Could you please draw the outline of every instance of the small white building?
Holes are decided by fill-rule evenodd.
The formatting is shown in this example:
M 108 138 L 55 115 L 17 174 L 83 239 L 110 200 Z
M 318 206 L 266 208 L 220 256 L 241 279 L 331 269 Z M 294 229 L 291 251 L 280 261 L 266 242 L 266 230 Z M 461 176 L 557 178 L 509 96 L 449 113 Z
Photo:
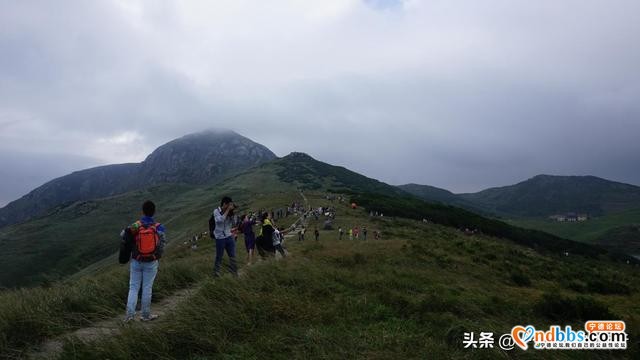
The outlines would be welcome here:
M 562 222 L 566 221 L 566 216 L 562 215 L 554 215 L 550 216 L 550 219 L 558 222 Z

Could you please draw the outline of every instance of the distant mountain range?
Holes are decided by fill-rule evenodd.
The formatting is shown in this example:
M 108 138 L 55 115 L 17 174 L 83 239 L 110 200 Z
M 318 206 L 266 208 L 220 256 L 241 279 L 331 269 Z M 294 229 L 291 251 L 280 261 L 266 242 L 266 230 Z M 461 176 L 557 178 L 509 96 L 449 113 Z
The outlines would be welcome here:
M 35 189 L 21 198 L 0 209 L 0 228 L 44 215 L 57 206 L 120 194 L 161 184 L 212 184 L 229 176 L 276 159 L 276 155 L 264 146 L 234 132 L 226 130 L 211 130 L 184 136 L 160 146 L 141 163 L 109 165 L 79 171 L 53 180 Z M 401 190 L 427 201 L 460 207 L 490 216 L 525 218 L 536 217 L 541 218 L 556 214 L 583 213 L 593 216 L 600 216 L 621 211 L 640 208 L 640 187 L 607 180 L 591 176 L 561 176 L 539 175 L 514 185 L 492 188 L 475 193 L 455 194 L 449 191 L 428 185 L 410 184 L 394 187 L 381 183 L 377 187 L 391 193 Z M 294 165 L 283 174 L 293 180 L 304 181 L 307 186 L 320 186 L 318 172 L 337 171 L 319 164 L 312 168 Z M 338 171 L 334 176 L 336 189 L 346 185 L 363 184 L 359 174 L 351 175 Z
M 275 159 L 276 155 L 264 146 L 234 132 L 225 130 L 211 130 L 185 136 L 162 145 L 149 155 L 143 162 L 103 166 L 80 171 L 55 179 L 37 188 L 21 198 L 0 209 L 0 228 L 8 225 L 26 221 L 35 217 L 44 215 L 51 209 L 61 205 L 121 194 L 129 191 L 142 189 L 152 186 L 166 183 L 177 184 L 203 184 L 214 183 L 234 174 Z
M 592 215 L 636 207 L 640 202 L 638 187 L 591 177 L 540 176 L 512 186 L 490 189 L 474 194 L 455 194 L 435 187 L 412 184 L 396 187 L 340 167 L 321 162 L 304 153 L 294 152 L 280 159 L 267 148 L 233 132 L 223 131 L 210 131 L 185 136 L 159 147 L 141 163 L 105 166 L 81 171 L 53 180 L 0 210 L 0 249 L 0 286 L 18 286 L 63 278 L 113 254 L 119 230 L 136 216 L 140 205 L 146 199 L 154 199 L 162 210 L 160 215 L 171 228 L 172 236 L 193 233 L 205 226 L 207 216 L 223 194 L 231 194 L 239 204 L 261 199 L 267 204 L 276 201 L 287 203 L 299 198 L 299 190 L 345 194 L 368 209 L 375 209 L 390 215 L 428 221 L 459 229 L 475 229 L 485 234 L 504 238 L 535 249 L 559 253 L 564 250 L 598 257 L 606 251 L 602 248 L 580 243 L 539 231 L 523 229 L 480 214 L 512 216 L 543 216 L 565 212 L 586 212 Z M 635 255 L 638 247 L 636 227 L 628 227 L 609 233 L 611 238 L 592 242 L 617 252 Z M 601 230 L 632 224 L 630 215 Z M 537 230 L 548 231 L 544 225 Z
M 640 209 L 640 187 L 608 180 L 592 176 L 562 176 L 540 175 L 514 185 L 492 188 L 475 193 L 455 194 L 445 190 L 425 185 L 410 184 L 398 186 L 403 190 L 413 194 L 427 201 L 433 201 L 466 208 L 472 210 L 504 217 L 547 217 L 555 214 L 582 213 L 592 216 L 600 216 L 632 209 Z
M 321 162 L 304 153 L 292 153 L 287 156 L 254 166 L 213 184 L 165 183 L 117 195 L 59 205 L 48 210 L 46 215 L 21 223 L 5 226 L 0 231 L 0 286 L 11 287 L 53 281 L 77 272 L 113 254 L 117 250 L 118 231 L 138 215 L 140 204 L 146 199 L 153 199 L 161 210 L 158 215 L 170 230 L 172 241 L 205 229 L 207 217 L 222 195 L 230 194 L 244 211 L 255 210 L 246 208 L 247 203 L 259 203 L 271 206 L 290 203 L 301 198 L 299 190 L 311 193 L 337 193 L 345 195 L 365 208 L 382 212 L 388 217 L 403 217 L 432 222 L 459 229 L 466 228 L 475 229 L 487 235 L 496 236 L 543 251 L 559 252 L 569 249 L 572 253 L 598 256 L 605 253 L 604 249 L 560 238 L 543 232 L 523 229 L 456 207 L 425 202 L 399 188 L 359 174 L 342 167 Z M 206 154 L 197 150 L 194 154 Z M 191 163 L 200 163 L 195 158 Z

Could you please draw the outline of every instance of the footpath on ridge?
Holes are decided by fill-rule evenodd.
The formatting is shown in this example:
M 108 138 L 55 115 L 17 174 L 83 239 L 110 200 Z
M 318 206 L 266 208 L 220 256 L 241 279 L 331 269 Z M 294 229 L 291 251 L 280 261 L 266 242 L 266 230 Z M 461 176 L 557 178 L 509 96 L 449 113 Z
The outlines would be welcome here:
M 123 315 L 99 321 L 87 327 L 76 330 L 45 341 L 41 344 L 37 350 L 26 354 L 26 358 L 31 359 L 56 359 L 62 352 L 65 339 L 76 339 L 83 342 L 90 342 L 116 335 L 120 332 L 123 327 L 128 325 L 123 324 Z M 163 321 L 164 316 L 172 311 L 180 304 L 187 300 L 200 289 L 201 283 L 178 291 L 158 302 L 153 304 L 153 312 L 160 315 L 160 320 L 149 322 L 139 322 L 141 326 L 148 327 L 153 326 L 155 323 Z M 308 218 L 305 211 L 289 228 L 289 232 L 284 238 L 289 238 L 294 237 L 297 232 L 307 225 Z M 300 191 L 306 210 L 308 207 L 308 200 L 302 191 Z M 240 279 L 245 275 L 245 271 L 240 269 L 239 274 Z

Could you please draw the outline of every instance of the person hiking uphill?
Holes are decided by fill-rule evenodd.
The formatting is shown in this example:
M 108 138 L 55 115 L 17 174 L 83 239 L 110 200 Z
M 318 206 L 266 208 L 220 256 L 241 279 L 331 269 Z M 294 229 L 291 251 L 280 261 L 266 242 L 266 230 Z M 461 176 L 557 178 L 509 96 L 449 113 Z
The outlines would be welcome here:
M 155 205 L 152 201 L 145 201 L 142 207 L 143 217 L 126 228 L 121 234 L 126 246 L 130 251 L 130 274 L 128 298 L 126 308 L 125 322 L 133 321 L 135 317 L 139 291 L 142 287 L 141 304 L 141 321 L 148 321 L 154 320 L 159 316 L 151 313 L 152 287 L 158 271 L 159 260 L 162 255 L 166 242 L 165 229 L 163 225 L 154 221 Z
M 213 211 L 213 215 L 215 222 L 214 234 L 216 246 L 216 252 L 214 266 L 214 277 L 220 277 L 220 269 L 225 250 L 226 250 L 230 262 L 229 269 L 234 276 L 238 276 L 236 260 L 236 250 L 234 238 L 232 233 L 233 221 L 233 212 L 235 208 L 235 205 L 230 197 L 226 196 L 221 199 L 220 206 Z

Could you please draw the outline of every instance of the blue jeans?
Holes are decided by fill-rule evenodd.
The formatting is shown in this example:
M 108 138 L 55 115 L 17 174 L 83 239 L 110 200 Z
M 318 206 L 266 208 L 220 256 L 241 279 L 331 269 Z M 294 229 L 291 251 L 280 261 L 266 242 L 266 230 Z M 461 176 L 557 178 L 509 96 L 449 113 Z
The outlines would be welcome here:
M 214 267 L 214 271 L 216 275 L 220 275 L 220 269 L 225 249 L 230 259 L 230 271 L 235 275 L 237 275 L 237 268 L 235 255 L 235 242 L 233 237 L 226 237 L 228 238 L 216 239 L 216 253 Z
M 150 314 L 150 309 L 152 294 L 152 288 L 158 269 L 158 261 L 148 262 L 140 262 L 134 259 L 131 259 L 130 270 L 130 278 L 129 291 L 126 311 L 128 316 L 134 317 L 140 289 L 142 286 L 141 306 L 142 316 L 147 318 Z

